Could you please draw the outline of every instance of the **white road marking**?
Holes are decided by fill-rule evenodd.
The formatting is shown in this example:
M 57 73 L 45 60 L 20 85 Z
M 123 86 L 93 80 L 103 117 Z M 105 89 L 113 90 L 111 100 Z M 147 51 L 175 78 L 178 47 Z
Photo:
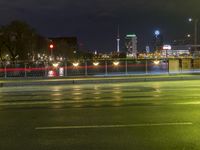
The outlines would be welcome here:
M 191 122 L 178 122 L 174 123 L 153 123 L 139 124 L 135 124 L 119 125 L 96 125 L 80 126 L 63 126 L 41 127 L 36 127 L 35 130 L 53 130 L 70 129 L 93 129 L 110 128 L 120 128 L 137 127 L 145 127 L 162 126 L 174 126 L 189 125 L 193 125 L 193 123 Z

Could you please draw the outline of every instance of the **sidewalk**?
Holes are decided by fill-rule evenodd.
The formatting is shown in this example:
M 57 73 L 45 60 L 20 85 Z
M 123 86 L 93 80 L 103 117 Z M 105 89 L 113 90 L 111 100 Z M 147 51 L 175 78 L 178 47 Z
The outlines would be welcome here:
M 163 81 L 169 81 L 188 80 L 200 80 L 200 75 L 198 74 L 191 75 L 189 74 L 180 74 L 176 75 L 143 75 L 127 76 L 103 77 L 76 77 L 54 78 L 16 78 L 0 79 L 0 87 L 7 87 L 26 86 L 36 86 L 55 85 L 61 85 L 80 84 L 86 84 L 113 83 L 117 83 L 136 82 L 144 82 Z

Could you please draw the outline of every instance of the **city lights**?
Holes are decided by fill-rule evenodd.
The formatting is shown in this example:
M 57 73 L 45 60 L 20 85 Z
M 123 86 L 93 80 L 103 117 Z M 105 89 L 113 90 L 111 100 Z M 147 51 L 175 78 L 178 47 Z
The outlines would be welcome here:
M 114 66 L 118 66 L 120 62 L 119 61 L 115 61 L 113 62 Z
M 93 62 L 94 67 L 95 66 L 98 66 L 99 64 L 99 62 Z
M 159 60 L 155 60 L 153 63 L 156 65 L 159 65 L 160 63 L 160 61 Z
M 80 63 L 77 62 L 73 63 L 74 68 L 75 67 L 78 67 L 80 65 L 78 64 Z
M 59 63 L 53 63 L 53 67 L 57 68 L 59 65 Z
M 172 46 L 170 45 L 164 45 L 163 48 L 163 50 L 171 50 L 172 48 Z

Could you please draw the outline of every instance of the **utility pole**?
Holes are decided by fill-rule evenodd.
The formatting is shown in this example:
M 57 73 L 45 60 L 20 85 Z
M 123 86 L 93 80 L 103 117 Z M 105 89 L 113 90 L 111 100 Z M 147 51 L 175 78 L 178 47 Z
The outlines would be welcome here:
M 117 33 L 118 31 L 117 36 L 117 53 L 120 53 L 120 37 L 119 28 L 119 24 L 118 26 L 118 30 Z
M 194 19 L 194 20 L 191 18 L 189 18 L 189 22 L 194 22 L 194 56 L 196 56 L 198 52 L 197 50 L 198 38 L 198 27 L 199 19 Z
M 197 54 L 197 50 L 198 38 L 198 24 L 199 20 L 197 19 L 196 18 L 194 24 L 195 22 L 195 28 L 194 32 L 196 33 L 194 33 L 195 37 L 194 41 L 195 47 L 195 56 Z

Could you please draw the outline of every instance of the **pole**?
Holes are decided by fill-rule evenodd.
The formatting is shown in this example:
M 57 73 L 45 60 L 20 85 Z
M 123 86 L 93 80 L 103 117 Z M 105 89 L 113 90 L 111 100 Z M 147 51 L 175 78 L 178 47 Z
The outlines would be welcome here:
M 26 70 L 27 67 L 25 62 L 25 69 L 24 67 L 25 75 L 25 79 L 27 76 L 27 68 Z
M 120 53 L 120 37 L 119 30 L 119 26 L 118 24 L 118 29 L 117 42 L 117 53 Z
M 105 75 L 107 76 L 108 73 L 107 68 L 107 61 L 105 61 Z
M 88 69 L 87 64 L 87 59 L 85 62 L 85 76 L 89 75 L 88 74 L 88 72 L 87 67 Z
M 53 60 L 53 49 L 51 47 L 51 57 Z
M 197 55 L 197 48 L 198 34 L 198 24 L 199 20 L 197 18 L 195 21 L 195 29 L 194 30 L 195 34 L 194 32 L 195 37 L 194 38 L 195 50 L 194 54 Z
M 170 61 L 169 57 L 167 61 L 168 65 L 167 63 L 168 67 L 168 75 L 170 75 Z M 180 64 L 180 63 L 179 62 L 179 64 Z
M 4 74 L 5 78 L 7 78 L 7 65 L 6 67 L 7 64 L 5 62 Z
M 48 77 L 49 71 L 48 67 L 49 69 L 48 63 L 47 61 L 47 64 L 45 66 L 45 70 L 46 74 L 45 72 L 46 76 L 47 77 Z
M 145 73 L 148 74 L 148 62 L 146 58 L 145 65 Z
M 125 62 L 125 67 L 126 75 L 128 75 L 128 70 L 127 59 Z
M 67 68 L 67 62 L 65 62 L 65 76 L 67 76 L 67 70 L 68 66 Z

